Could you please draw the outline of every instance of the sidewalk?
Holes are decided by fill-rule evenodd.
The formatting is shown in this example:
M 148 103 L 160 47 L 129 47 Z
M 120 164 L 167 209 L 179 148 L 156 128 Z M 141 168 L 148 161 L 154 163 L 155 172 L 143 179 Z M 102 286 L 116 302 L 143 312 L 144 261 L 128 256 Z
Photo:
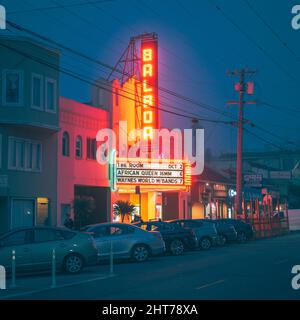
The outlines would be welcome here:
M 0 290 L 0 300 L 20 297 L 21 300 L 23 296 L 29 293 L 37 293 L 52 290 L 52 277 L 51 273 L 43 273 L 45 274 L 31 275 L 22 275 L 16 278 L 16 287 L 11 289 L 11 280 L 9 277 L 6 284 L 7 290 Z M 98 265 L 98 266 L 87 268 L 81 273 L 76 275 L 65 274 L 63 273 L 58 273 L 56 277 L 56 288 L 60 288 L 65 287 L 78 285 L 98 280 L 110 278 L 114 276 L 109 273 L 109 265 Z

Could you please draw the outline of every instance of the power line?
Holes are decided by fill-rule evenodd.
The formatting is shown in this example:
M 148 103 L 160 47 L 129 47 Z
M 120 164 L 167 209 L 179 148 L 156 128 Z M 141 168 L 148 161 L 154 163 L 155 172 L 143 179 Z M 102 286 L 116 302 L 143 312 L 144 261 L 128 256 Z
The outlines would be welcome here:
M 257 17 L 269 30 L 273 35 L 282 45 L 285 48 L 299 61 L 297 62 L 300 62 L 300 58 L 295 52 L 288 44 L 286 41 L 282 40 L 282 39 L 279 34 L 264 18 L 258 11 L 248 0 L 243 0 L 250 9 Z
M 62 49 L 70 52 L 98 65 L 99 65 L 109 70 L 114 70 L 123 76 L 123 71 L 116 69 L 108 64 L 104 63 L 97 59 L 91 57 L 83 53 L 71 48 L 64 45 L 58 42 L 47 37 L 41 35 L 35 32 L 21 26 L 11 21 L 7 20 L 7 24 L 15 29 L 26 32 L 33 36 L 38 38 L 43 41 L 45 41 Z M 158 89 L 163 92 L 175 97 L 186 102 L 188 102 L 199 107 L 207 110 L 213 112 L 224 115 L 224 112 L 218 108 L 217 108 L 205 103 L 194 101 L 193 99 L 183 96 L 185 95 L 178 94 L 168 89 L 158 86 Z M 228 114 L 227 115 L 229 118 L 234 119 L 232 115 Z M 125 74 L 126 77 L 130 74 Z
M 73 53 L 74 54 L 81 56 L 81 57 L 106 68 L 112 70 L 110 69 L 114 68 L 100 61 L 90 57 L 84 54 L 73 49 L 67 47 L 59 43 L 44 36 L 42 36 L 36 33 L 18 25 L 10 21 L 6 22 L 14 28 L 20 31 L 24 31 L 44 41 L 49 42 L 57 46 Z M 233 117 L 224 112 L 223 112 L 219 109 L 206 104 L 196 102 L 191 99 L 181 95 L 174 93 L 170 90 L 163 88 L 160 87 L 158 88 L 168 94 L 175 96 L 177 98 L 182 99 L 186 101 L 196 105 L 202 108 L 224 115 L 231 118 L 232 119 Z M 161 108 L 159 109 L 165 112 L 171 112 L 168 110 L 164 110 Z M 219 121 L 219 123 L 224 123 L 228 124 L 228 122 L 223 121 Z M 186 117 L 190 118 L 195 118 L 197 117 L 191 116 L 193 117 L 184 115 Z M 202 119 L 198 118 L 201 121 L 205 121 L 209 119 Z M 170 106 L 167 107 L 175 108 L 176 107 Z M 211 121 L 216 123 L 216 120 Z M 121 73 L 123 72 L 121 71 L 117 71 Z M 187 112 L 184 110 L 180 110 L 185 112 Z M 184 116 L 181 113 L 180 116 Z
M 113 93 L 111 89 L 100 85 L 95 81 L 91 79 L 87 79 L 86 77 L 66 68 L 57 66 L 39 58 L 23 52 L 17 49 L 7 45 L 0 43 L 0 46 L 17 53 L 40 64 L 44 65 L 58 72 L 61 72 L 71 77 L 81 81 L 99 88 L 108 92 Z M 225 124 L 231 124 L 231 122 L 219 121 L 214 119 L 198 118 L 193 117 L 195 116 L 190 116 L 174 112 L 160 107 L 156 107 L 152 106 L 151 108 L 160 110 L 167 113 L 187 118 L 191 119 L 195 119 L 201 121 L 214 123 L 219 122 Z M 127 96 L 119 92 L 118 95 L 127 99 L 136 102 L 140 102 L 135 99 Z M 125 90 L 120 90 L 125 93 L 129 93 Z
M 275 105 L 274 105 L 270 103 L 260 101 L 259 103 L 263 105 L 267 106 L 275 110 L 286 113 L 286 111 L 294 113 L 300 113 L 300 109 L 293 108 L 289 107 L 282 107 Z
M 260 51 L 271 61 L 272 61 L 274 65 L 289 77 L 290 79 L 299 83 L 299 79 L 294 76 L 282 65 L 267 52 L 264 48 L 264 47 L 259 44 L 236 23 L 220 6 L 216 4 L 214 0 L 208 0 L 212 3 L 216 10 L 220 12 L 225 18 L 227 20 L 242 34 Z
M 19 10 L 8 12 L 8 14 L 17 14 L 30 13 L 40 11 L 46 11 L 59 9 L 63 8 L 80 7 L 87 6 L 100 3 L 112 2 L 116 0 L 99 0 L 97 1 L 87 1 L 70 4 L 68 4 L 62 5 L 64 4 L 54 6 L 42 7 L 35 8 L 31 9 Z

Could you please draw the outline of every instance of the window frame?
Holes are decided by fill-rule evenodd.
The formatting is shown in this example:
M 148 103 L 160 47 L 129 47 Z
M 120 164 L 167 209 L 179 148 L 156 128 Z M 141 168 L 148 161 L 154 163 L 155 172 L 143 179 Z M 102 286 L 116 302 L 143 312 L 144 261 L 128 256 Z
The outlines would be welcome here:
M 56 114 L 57 110 L 57 82 L 56 80 L 52 78 L 46 77 L 45 80 L 45 111 L 49 113 Z M 54 96 L 53 99 L 54 97 L 53 103 L 54 101 L 54 109 L 49 109 L 48 104 L 48 83 L 50 83 L 54 84 L 54 93 L 53 91 Z
M 82 160 L 83 158 L 83 139 L 81 135 L 77 135 L 75 141 L 75 158 L 79 160 Z M 80 153 L 81 153 L 79 157 L 77 154 L 77 141 L 80 140 Z
M 64 131 L 62 135 L 61 141 L 62 143 L 61 153 L 63 157 L 70 157 L 70 135 L 68 131 Z M 67 138 L 67 151 L 65 155 L 64 151 L 64 143 L 65 139 L 64 141 L 65 135 Z
M 36 73 L 32 73 L 31 76 L 31 108 L 36 110 L 43 111 L 44 109 L 44 77 L 41 75 Z M 34 80 L 35 78 L 40 80 L 40 106 L 34 105 Z
M 24 229 L 26 230 L 21 230 L 15 231 L 2 238 L 1 238 L 0 242 L 4 241 L 13 236 L 19 233 L 25 233 L 24 243 L 22 244 L 4 245 L 2 246 L 5 248 L 15 247 L 22 246 L 30 244 L 34 243 L 33 242 L 33 230 L 31 229 Z
M 33 231 L 33 244 L 48 243 L 52 242 L 63 241 L 65 240 L 62 235 L 60 230 L 51 229 L 45 228 L 35 228 Z M 53 234 L 58 234 L 60 235 L 60 239 L 55 239 L 39 241 L 36 240 L 36 232 L 49 232 Z
M 86 147 L 86 159 L 89 160 L 95 161 L 97 158 L 97 140 L 94 138 L 87 137 L 86 142 L 87 140 Z
M 2 102 L 3 106 L 12 107 L 22 107 L 24 106 L 23 101 L 24 103 L 24 74 L 23 70 L 13 69 L 3 69 L 2 72 Z M 19 90 L 18 95 L 19 93 L 19 99 L 18 103 L 12 102 L 7 102 L 6 98 L 7 80 L 7 74 L 9 74 L 10 73 L 15 73 L 19 75 L 20 84 L 19 86 Z
M 7 148 L 8 154 L 8 164 L 7 166 L 8 170 L 19 171 L 28 172 L 32 172 L 41 173 L 42 171 L 43 152 L 42 143 L 39 141 L 11 136 L 9 136 L 8 139 L 8 144 Z M 15 157 L 16 157 L 16 161 L 15 166 L 12 165 L 11 152 L 11 148 L 10 150 L 11 145 L 16 143 L 19 142 L 23 143 L 24 147 L 24 166 L 22 167 L 18 166 L 17 151 L 17 149 Z M 32 168 L 27 168 L 28 158 L 27 145 L 36 146 L 36 150 L 37 150 L 39 145 L 40 152 L 39 163 L 39 167 L 38 169 L 34 168 L 33 169 L 34 157 L 32 157 Z M 37 154 L 33 152 L 33 147 L 32 149 L 32 156 L 37 156 Z

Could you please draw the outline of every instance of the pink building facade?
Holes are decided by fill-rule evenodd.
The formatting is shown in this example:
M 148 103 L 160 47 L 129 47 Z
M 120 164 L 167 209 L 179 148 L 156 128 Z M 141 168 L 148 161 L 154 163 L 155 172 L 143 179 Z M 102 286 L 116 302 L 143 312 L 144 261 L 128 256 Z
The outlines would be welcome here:
M 104 222 L 109 219 L 110 211 L 110 198 L 109 183 L 107 175 L 107 166 L 98 164 L 96 160 L 96 150 L 98 146 L 96 142 L 96 134 L 101 129 L 110 127 L 109 122 L 109 112 L 105 110 L 62 97 L 60 99 L 60 128 L 58 142 L 58 187 L 57 224 L 62 226 L 68 212 L 73 216 L 73 207 L 74 199 L 83 198 L 92 198 L 95 207 L 85 222 L 89 224 L 94 223 Z

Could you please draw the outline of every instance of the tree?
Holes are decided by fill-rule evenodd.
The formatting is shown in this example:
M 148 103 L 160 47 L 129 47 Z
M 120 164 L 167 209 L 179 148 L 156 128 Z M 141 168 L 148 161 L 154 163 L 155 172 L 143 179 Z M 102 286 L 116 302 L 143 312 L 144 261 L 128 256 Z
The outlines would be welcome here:
M 75 226 L 75 228 L 80 230 L 82 227 L 88 224 L 89 217 L 91 213 L 95 210 L 95 201 L 93 197 L 85 196 L 78 196 L 74 199 L 73 203 Z
M 121 218 L 122 223 L 123 223 L 126 216 L 129 217 L 134 213 L 136 209 L 134 205 L 130 202 L 129 201 L 125 201 L 119 200 L 114 205 L 113 211 L 114 215 L 122 217 Z

